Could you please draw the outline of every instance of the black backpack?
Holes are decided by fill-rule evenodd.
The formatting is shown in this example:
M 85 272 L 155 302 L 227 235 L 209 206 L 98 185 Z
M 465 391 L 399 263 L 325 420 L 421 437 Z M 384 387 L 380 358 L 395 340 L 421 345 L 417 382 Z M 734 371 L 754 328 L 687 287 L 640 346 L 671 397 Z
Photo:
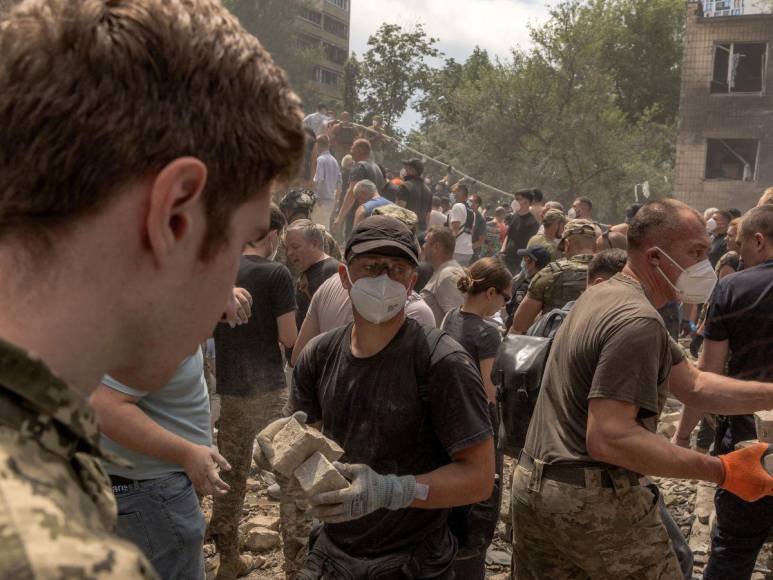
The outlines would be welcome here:
M 492 379 L 497 388 L 497 407 L 499 418 L 499 445 L 506 455 L 517 458 L 524 445 L 530 419 L 534 410 L 540 390 L 542 379 L 555 335 L 574 303 L 570 302 L 562 309 L 554 309 L 541 318 L 530 327 L 526 335 L 516 335 L 508 334 L 503 340 L 498 350 L 492 369 Z

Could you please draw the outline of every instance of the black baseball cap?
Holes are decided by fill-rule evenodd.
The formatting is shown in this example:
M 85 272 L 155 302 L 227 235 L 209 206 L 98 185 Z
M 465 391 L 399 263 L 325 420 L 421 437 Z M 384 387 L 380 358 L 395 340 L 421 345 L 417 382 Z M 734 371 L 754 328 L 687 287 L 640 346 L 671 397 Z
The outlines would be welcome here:
M 356 255 L 370 254 L 405 258 L 418 266 L 420 249 L 416 236 L 403 222 L 393 217 L 384 215 L 374 215 L 363 220 L 354 228 L 345 248 L 344 257 L 347 262 Z
M 404 166 L 410 166 L 416 171 L 418 175 L 422 175 L 424 170 L 424 164 L 422 160 L 418 158 L 411 158 L 413 159 L 405 160 L 402 162 Z
M 518 250 L 517 254 L 519 257 L 523 257 L 527 256 L 531 258 L 540 269 L 548 265 L 551 260 L 550 252 L 544 246 L 538 245 L 534 245 L 524 249 Z

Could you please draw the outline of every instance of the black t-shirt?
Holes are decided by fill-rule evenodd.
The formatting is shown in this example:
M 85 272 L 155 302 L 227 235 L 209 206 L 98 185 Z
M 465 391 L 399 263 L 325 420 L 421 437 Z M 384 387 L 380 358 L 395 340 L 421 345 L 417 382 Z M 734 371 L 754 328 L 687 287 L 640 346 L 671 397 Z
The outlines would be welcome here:
M 355 184 L 362 180 L 366 179 L 372 181 L 376 186 L 379 193 L 383 191 L 385 184 L 385 179 L 379 167 L 372 161 L 368 160 L 357 162 L 352 170 L 350 180 L 350 184 Z
M 396 200 L 405 202 L 405 207 L 415 213 L 418 218 L 418 226 L 419 230 L 427 230 L 426 218 L 432 207 L 432 194 L 420 177 L 412 176 L 408 176 L 398 191 Z
M 517 254 L 518 250 L 526 248 L 531 237 L 536 234 L 539 229 L 539 224 L 532 214 L 529 212 L 523 215 L 514 214 L 507 231 L 507 246 L 505 250 L 506 263 L 511 272 L 516 271 L 515 267 L 519 261 Z
M 323 260 L 309 267 L 299 278 L 296 287 L 296 297 L 298 308 L 296 318 L 298 328 L 300 328 L 305 318 L 310 305 L 311 299 L 321 285 L 329 278 L 338 273 L 339 262 L 332 257 L 328 257 Z
M 479 212 L 475 212 L 473 229 L 472 236 L 472 242 L 474 243 L 478 242 L 481 238 L 485 238 L 486 234 L 486 228 L 487 224 L 483 216 Z
M 460 306 L 448 312 L 442 324 L 442 329 L 463 346 L 480 367 L 480 361 L 495 357 L 502 340 L 501 336 L 495 327 L 487 322 L 481 317 L 475 314 L 463 312 Z
M 427 473 L 449 463 L 453 455 L 493 437 L 487 402 L 479 372 L 469 354 L 453 339 L 445 334 L 438 344 L 427 373 L 428 344 L 424 328 L 414 320 L 407 319 L 392 341 L 379 354 L 366 358 L 355 358 L 350 350 L 352 325 L 331 331 L 312 340 L 304 350 L 295 368 L 289 406 L 292 411 L 306 411 L 309 423 L 322 422 L 322 431 L 345 449 L 344 462 L 367 464 L 378 473 L 403 475 Z M 324 526 L 329 538 L 344 551 L 356 557 L 375 557 L 400 551 L 417 549 L 422 578 L 445 569 L 454 554 L 454 541 L 445 522 L 448 510 L 427 510 L 407 508 L 396 511 L 381 510 L 355 521 Z M 427 374 L 427 397 L 420 397 L 418 376 L 424 370 Z
M 216 353 L 216 388 L 218 394 L 233 395 L 247 395 L 286 387 L 282 359 L 278 343 L 277 318 L 296 309 L 296 304 L 292 278 L 289 271 L 284 265 L 256 256 L 242 256 L 236 285 L 246 289 L 253 297 L 252 312 L 248 323 L 233 328 L 219 323 L 214 333 Z
M 729 340 L 730 356 L 728 363 L 728 375 L 743 380 L 773 381 L 773 259 L 756 266 L 727 276 L 719 281 L 710 301 L 710 306 L 704 329 L 704 337 L 709 340 L 720 341 Z

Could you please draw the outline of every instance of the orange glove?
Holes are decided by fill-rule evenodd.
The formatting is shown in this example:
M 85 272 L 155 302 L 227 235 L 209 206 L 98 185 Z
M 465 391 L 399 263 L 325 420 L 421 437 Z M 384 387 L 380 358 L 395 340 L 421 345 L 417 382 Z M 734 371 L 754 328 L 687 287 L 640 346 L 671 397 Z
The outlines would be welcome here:
M 758 443 L 719 457 L 724 467 L 725 477 L 720 487 L 736 495 L 745 501 L 754 502 L 768 495 L 773 495 L 773 479 L 762 463 L 764 456 L 773 452 L 773 447 L 765 443 Z

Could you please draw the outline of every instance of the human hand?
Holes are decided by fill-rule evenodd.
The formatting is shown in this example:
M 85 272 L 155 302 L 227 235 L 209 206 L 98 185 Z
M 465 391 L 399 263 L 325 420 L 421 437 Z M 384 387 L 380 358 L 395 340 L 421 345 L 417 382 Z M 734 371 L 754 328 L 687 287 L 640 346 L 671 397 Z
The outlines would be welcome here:
M 773 446 L 766 443 L 758 443 L 719 457 L 724 468 L 724 479 L 720 487 L 748 502 L 753 502 L 769 495 L 773 495 L 773 478 L 768 472 L 763 463 L 765 456 L 773 452 Z
M 274 455 L 273 444 L 273 440 L 276 434 L 294 417 L 301 425 L 306 423 L 307 416 L 305 412 L 301 411 L 296 411 L 291 417 L 284 417 L 276 420 L 263 429 L 257 436 L 258 443 L 262 454 L 266 460 L 271 461 Z
M 251 313 L 251 308 L 253 300 L 249 292 L 243 288 L 233 288 L 233 293 L 227 304 L 226 309 L 221 318 L 221 323 L 227 323 L 232 328 L 245 323 L 249 320 Z
M 232 468 L 214 446 L 210 447 L 203 445 L 193 445 L 189 450 L 182 465 L 186 473 L 191 480 L 197 492 L 202 496 L 214 494 L 222 495 L 230 491 L 230 486 L 220 478 L 219 473 L 220 468 L 227 471 Z
M 341 490 L 322 493 L 312 497 L 310 501 L 312 505 L 312 515 L 326 523 L 339 523 L 358 519 L 380 509 L 398 510 L 409 506 L 416 497 L 416 480 L 414 476 L 380 475 L 365 464 L 342 464 L 336 461 L 334 465 L 339 472 L 351 482 L 349 486 Z

